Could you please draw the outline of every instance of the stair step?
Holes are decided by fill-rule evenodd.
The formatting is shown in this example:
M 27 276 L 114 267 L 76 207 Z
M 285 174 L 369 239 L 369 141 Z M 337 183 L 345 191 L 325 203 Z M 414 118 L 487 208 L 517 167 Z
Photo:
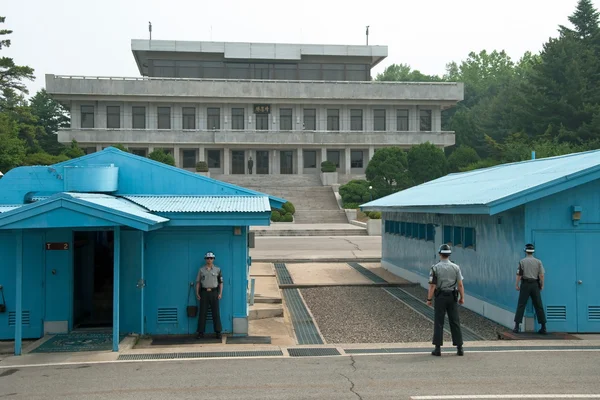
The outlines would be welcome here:
M 284 315 L 283 304 L 266 304 L 256 303 L 249 307 L 249 312 L 248 319 L 251 320 L 263 319 L 272 318 L 283 317 Z

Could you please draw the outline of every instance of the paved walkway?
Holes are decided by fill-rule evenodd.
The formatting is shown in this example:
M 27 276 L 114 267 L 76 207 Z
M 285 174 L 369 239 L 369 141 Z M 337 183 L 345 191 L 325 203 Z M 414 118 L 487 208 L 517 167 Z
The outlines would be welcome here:
M 256 248 L 249 249 L 253 261 L 262 262 L 308 262 L 312 261 L 319 262 L 342 262 L 349 261 L 378 262 L 381 258 L 381 236 L 312 236 L 308 237 L 256 237 Z

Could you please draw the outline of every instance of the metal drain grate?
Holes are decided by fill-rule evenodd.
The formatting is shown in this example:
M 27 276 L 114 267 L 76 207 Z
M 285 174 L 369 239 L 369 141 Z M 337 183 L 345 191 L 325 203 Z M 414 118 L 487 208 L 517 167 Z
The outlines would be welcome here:
M 339 351 L 334 348 L 288 348 L 288 352 L 290 356 L 295 357 L 323 356 L 336 356 L 340 355 Z
M 299 344 L 323 344 L 323 341 L 312 318 L 303 302 L 298 289 L 283 289 L 282 291 L 285 302 L 290 314 L 291 319 L 296 335 Z
M 159 359 L 178 359 L 201 358 L 215 358 L 238 357 L 270 357 L 283 356 L 282 350 L 268 350 L 266 351 L 244 351 L 222 352 L 198 352 L 176 353 L 152 354 L 126 354 L 118 356 L 118 360 L 125 361 L 150 360 Z
M 376 274 L 364 267 L 358 263 L 354 262 L 348 262 L 347 264 L 359 272 L 364 276 L 374 282 L 379 283 L 388 283 L 386 280 L 380 277 Z
M 285 264 L 286 263 L 274 263 L 274 265 L 277 277 L 279 284 L 293 284 L 293 281 Z
M 387 292 L 399 300 L 405 303 L 416 311 L 432 321 L 434 320 L 434 310 L 405 291 L 400 288 L 382 288 Z M 464 341 L 480 341 L 484 339 L 469 329 L 462 325 L 461 328 Z M 444 329 L 446 332 L 450 333 L 448 318 L 445 318 Z

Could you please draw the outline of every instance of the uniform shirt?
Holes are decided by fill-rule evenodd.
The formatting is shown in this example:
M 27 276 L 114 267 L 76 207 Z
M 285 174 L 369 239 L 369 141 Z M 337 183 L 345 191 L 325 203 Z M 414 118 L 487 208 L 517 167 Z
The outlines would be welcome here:
M 197 281 L 201 286 L 203 288 L 215 288 L 221 283 L 223 283 L 223 279 L 220 268 L 214 265 L 210 270 L 206 265 L 201 267 L 198 273 L 197 277 Z
M 538 259 L 534 257 L 527 257 L 520 260 L 518 269 L 517 274 L 518 275 L 525 279 L 538 279 L 539 275 L 544 274 L 545 272 L 542 262 Z
M 453 290 L 457 288 L 458 282 L 464 280 L 459 266 L 448 260 L 442 260 L 431 268 L 429 278 L 429 283 L 436 285 L 437 289 L 442 290 Z

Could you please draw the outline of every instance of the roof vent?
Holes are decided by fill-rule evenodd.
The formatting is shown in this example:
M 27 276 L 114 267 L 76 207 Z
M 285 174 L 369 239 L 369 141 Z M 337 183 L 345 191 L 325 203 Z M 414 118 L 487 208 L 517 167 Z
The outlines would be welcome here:
M 114 192 L 118 190 L 118 167 L 115 167 L 114 164 L 109 164 L 105 165 L 69 166 L 64 166 L 64 191 L 71 192 L 85 192 L 108 193 Z

